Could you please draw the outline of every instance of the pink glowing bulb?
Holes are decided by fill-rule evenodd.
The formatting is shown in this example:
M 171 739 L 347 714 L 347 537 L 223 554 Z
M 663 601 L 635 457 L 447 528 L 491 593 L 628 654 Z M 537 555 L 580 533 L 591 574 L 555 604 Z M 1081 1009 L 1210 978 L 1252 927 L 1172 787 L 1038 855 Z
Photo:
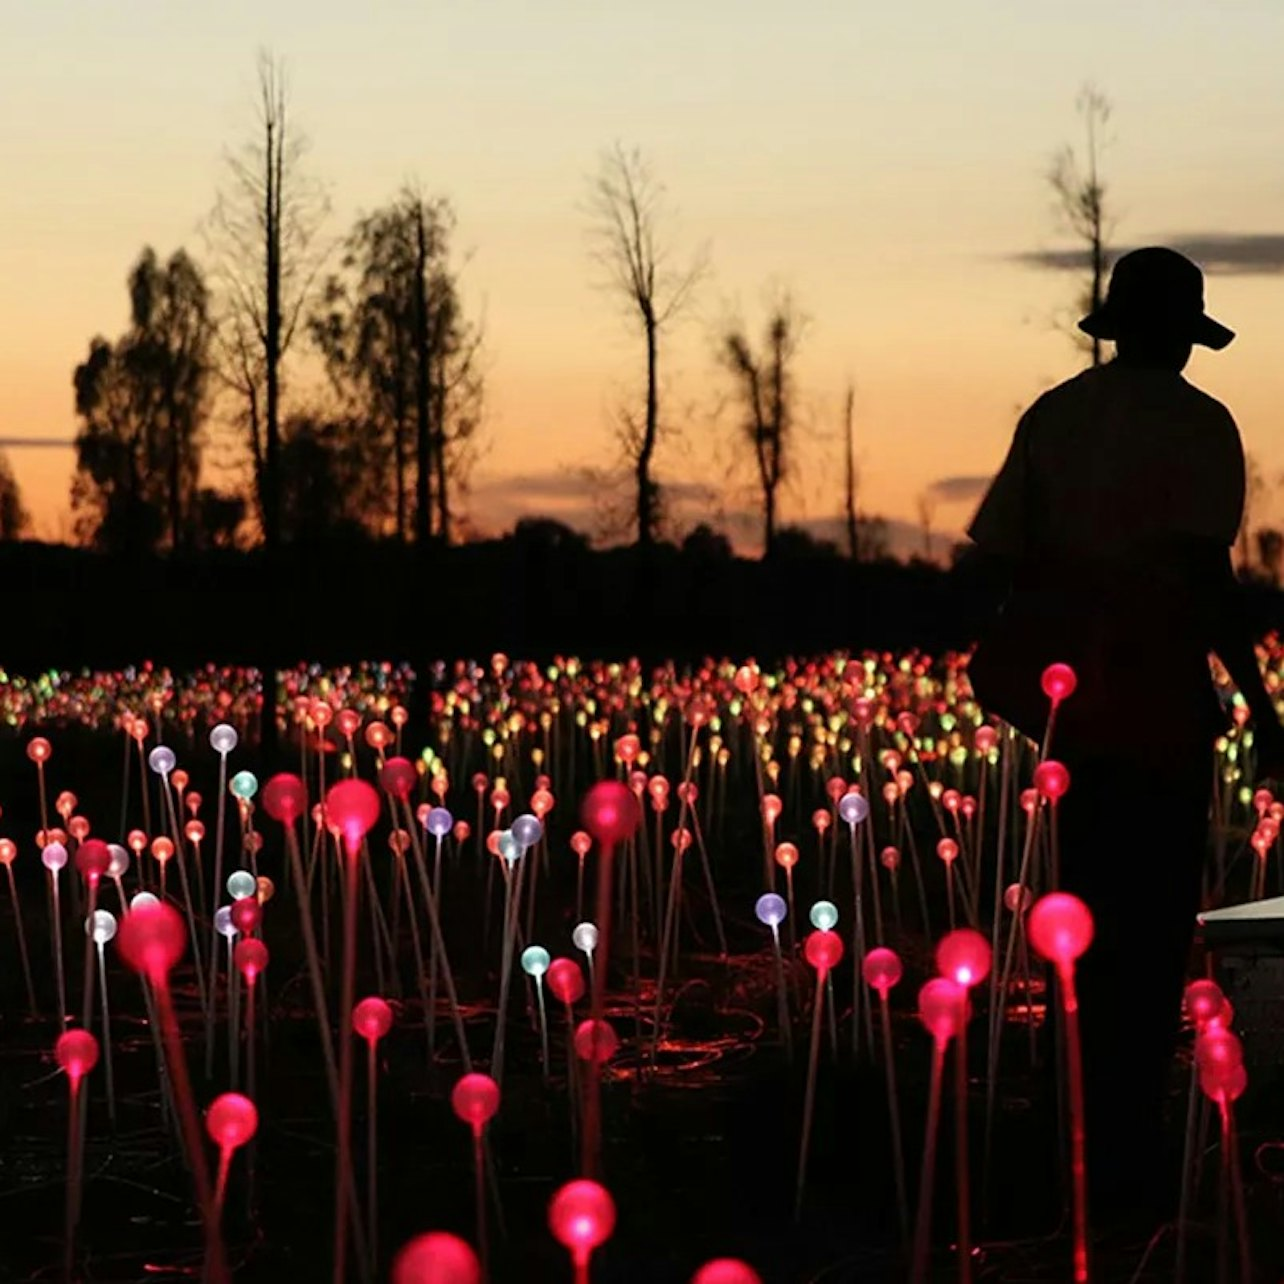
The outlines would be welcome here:
M 10 866 L 16 858 L 17 854 L 17 847 L 13 840 L 6 838 L 0 839 L 0 865 Z
M 775 851 L 774 858 L 777 865 L 784 869 L 791 870 L 799 863 L 799 850 L 794 844 L 786 842 L 778 845 Z
M 581 817 L 585 828 L 603 848 L 611 848 L 629 838 L 635 831 L 640 819 L 637 801 L 631 791 L 622 782 L 602 781 L 594 785 L 585 796 L 581 810 Z
M 96 884 L 107 872 L 111 862 L 111 854 L 107 844 L 100 839 L 88 839 L 79 845 L 75 854 L 75 864 L 87 884 Z
M 616 1213 L 614 1202 L 608 1191 L 596 1181 L 581 1179 L 568 1183 L 556 1192 L 549 1206 L 548 1220 L 551 1233 L 569 1251 L 577 1265 L 586 1263 L 592 1253 L 609 1239 L 615 1227 Z
M 35 737 L 26 745 L 26 753 L 30 761 L 38 765 L 42 765 L 50 759 L 52 753 L 50 742 L 42 737 Z
M 452 832 L 454 838 L 457 843 L 465 843 L 471 835 L 471 827 L 468 821 L 461 819 L 455 822 Z
M 1095 932 L 1092 915 L 1083 901 L 1068 893 L 1050 893 L 1035 903 L 1027 917 L 1027 934 L 1033 948 L 1044 958 L 1053 963 L 1063 972 L 1070 968 L 1091 944 Z
M 1252 794 L 1252 803 L 1259 817 L 1264 815 L 1270 807 L 1274 800 L 1272 792 L 1265 788 L 1259 788 Z
M 464 1240 L 445 1232 L 430 1232 L 414 1238 L 400 1250 L 393 1264 L 390 1284 L 481 1284 L 481 1271 L 479 1260 L 474 1250 Z
M 1242 1043 L 1232 1031 L 1220 1025 L 1211 1025 L 1196 1039 L 1195 1058 L 1201 1070 L 1210 1070 L 1231 1067 L 1242 1063 L 1243 1057 Z
M 947 789 L 942 793 L 941 802 L 945 809 L 953 815 L 959 811 L 962 801 L 962 797 L 958 790 L 952 789 Z
M 253 986 L 258 976 L 266 970 L 269 962 L 269 951 L 264 942 L 258 939 L 242 939 L 235 947 L 233 953 L 234 964 L 240 972 L 249 986 Z
M 225 1151 L 234 1151 L 249 1142 L 256 1134 L 259 1120 L 257 1108 L 249 1098 L 237 1092 L 227 1092 L 214 1099 L 206 1111 L 205 1120 L 206 1131 L 213 1142 Z
M 573 853 L 580 857 L 586 856 L 591 849 L 592 839 L 588 833 L 583 831 L 577 831 L 571 835 L 570 846 Z
M 944 1044 L 959 1033 L 969 1014 L 966 989 L 948 977 L 937 977 L 927 982 L 919 991 L 918 1011 L 920 1020 L 938 1044 Z
M 783 804 L 779 796 L 772 794 L 767 794 L 762 797 L 761 810 L 764 823 L 769 827 L 773 826 L 779 818 L 783 809 Z
M 78 1088 L 80 1081 L 93 1070 L 99 1060 L 99 1043 L 92 1033 L 82 1029 L 70 1029 L 60 1035 L 55 1045 L 54 1053 L 58 1064 L 71 1081 L 73 1091 Z
M 809 934 L 805 942 L 804 953 L 807 961 L 817 972 L 821 978 L 836 967 L 843 957 L 844 949 L 842 938 L 833 930 L 816 930 Z
M 1049 759 L 1037 765 L 1034 774 L 1034 785 L 1039 795 L 1053 803 L 1058 802 L 1070 788 L 1070 775 L 1068 769 L 1060 762 Z
M 553 808 L 555 800 L 551 792 L 546 788 L 537 788 L 531 797 L 531 810 L 541 822 Z
M 745 1263 L 737 1259 L 723 1258 L 711 1261 L 700 1268 L 692 1278 L 691 1284 L 763 1284 L 760 1275 Z
M 452 1109 L 460 1120 L 470 1125 L 476 1135 L 480 1135 L 485 1126 L 496 1114 L 500 1105 L 500 1090 L 498 1084 L 489 1075 L 475 1072 L 463 1075 L 457 1082 L 452 1090 L 451 1099 Z
M 1054 707 L 1073 693 L 1077 685 L 1077 678 L 1075 672 L 1069 665 L 1062 663 L 1053 663 L 1044 670 L 1041 679 L 1042 690 Z
M 168 903 L 159 901 L 134 908 L 120 922 L 116 940 L 121 957 L 131 969 L 144 975 L 156 986 L 165 986 L 170 972 L 182 956 L 186 946 L 186 931 L 181 914 Z
M 262 807 L 272 819 L 287 826 L 293 826 L 298 819 L 305 814 L 307 807 L 307 793 L 303 782 L 298 776 L 288 773 L 280 773 L 270 778 L 262 789 Z
M 383 722 L 375 720 L 366 727 L 365 737 L 367 745 L 378 752 L 388 747 L 395 739 L 394 735 Z
M 619 737 L 615 744 L 615 753 L 617 758 L 627 766 L 631 767 L 636 761 L 641 751 L 641 741 L 637 735 L 630 733 Z
M 406 725 L 409 719 L 408 711 L 404 707 L 397 705 L 392 708 L 389 714 L 390 720 L 396 728 L 401 729 Z
M 79 842 L 85 841 L 90 832 L 90 823 L 84 816 L 74 815 L 67 821 L 67 828 L 72 837 Z
M 163 865 L 174 856 L 174 844 L 167 836 L 161 835 L 152 840 L 151 847 L 151 852 L 154 858 Z
M 941 975 L 952 980 L 965 989 L 975 986 L 988 976 L 992 961 L 992 949 L 985 937 L 971 928 L 961 928 L 947 933 L 938 944 L 935 955 L 936 964 Z
M 894 871 L 899 868 L 901 857 L 899 849 L 893 846 L 888 846 L 883 849 L 879 858 L 882 866 L 890 871 Z
M 892 950 L 883 946 L 868 951 L 862 964 L 862 974 L 865 982 L 885 999 L 889 993 L 902 979 L 903 969 L 900 957 Z
M 352 1023 L 354 1032 L 372 1045 L 384 1037 L 390 1029 L 393 1021 L 393 1012 L 391 1006 L 383 999 L 377 996 L 370 996 L 359 1001 L 353 1008 Z
M 1214 1102 L 1230 1104 L 1242 1096 L 1247 1087 L 1247 1072 L 1242 1063 L 1232 1065 L 1201 1068 L 1199 1078 L 1201 1089 Z
M 832 803 L 836 804 L 846 793 L 848 788 L 846 781 L 842 777 L 834 776 L 827 780 L 825 788 L 826 793 Z
M 390 795 L 404 802 L 409 799 L 418 782 L 418 773 L 413 763 L 403 757 L 393 757 L 386 761 L 379 774 L 380 786 Z
M 811 823 L 820 835 L 824 834 L 830 826 L 831 820 L 830 813 L 822 808 L 814 810 L 811 819 Z
M 1187 1013 L 1196 1026 L 1202 1026 L 1218 1016 L 1225 1002 L 1224 993 L 1216 983 L 1210 980 L 1205 979 L 1194 981 L 1187 985 L 1184 994 L 1184 1005 Z
M 937 842 L 937 855 L 947 865 L 951 865 L 958 856 L 959 852 L 958 845 L 955 841 L 947 837 L 944 837 Z
M 380 809 L 379 796 L 375 789 L 365 781 L 355 777 L 335 783 L 327 792 L 325 804 L 327 819 L 342 833 L 349 856 L 355 856 L 365 836 L 377 821 Z
M 1027 815 L 1033 815 L 1038 806 L 1039 798 L 1039 791 L 1034 788 L 1029 788 L 1021 791 L 1019 797 L 1020 805 Z
M 987 754 L 994 748 L 997 742 L 997 732 L 993 726 L 983 725 L 977 728 L 974 737 L 974 745 L 980 753 Z
M 559 957 L 550 962 L 546 975 L 546 980 L 549 990 L 557 1000 L 567 1005 L 572 1005 L 577 1002 L 584 996 L 586 987 L 582 971 L 578 963 L 569 958 Z
M 573 1037 L 574 1048 L 580 1060 L 605 1064 L 618 1051 L 619 1039 L 613 1027 L 606 1020 L 598 1021 L 588 1019 L 578 1024 Z
M 698 786 L 692 781 L 683 781 L 677 788 L 678 799 L 689 807 L 693 807 L 700 796 Z
M 196 845 L 203 841 L 206 833 L 204 824 L 198 819 L 193 819 L 188 821 L 184 829 L 184 834 L 187 840 L 193 844 Z
M 491 792 L 490 799 L 490 804 L 497 814 L 503 811 L 510 805 L 511 799 L 510 793 L 507 789 L 497 785 Z

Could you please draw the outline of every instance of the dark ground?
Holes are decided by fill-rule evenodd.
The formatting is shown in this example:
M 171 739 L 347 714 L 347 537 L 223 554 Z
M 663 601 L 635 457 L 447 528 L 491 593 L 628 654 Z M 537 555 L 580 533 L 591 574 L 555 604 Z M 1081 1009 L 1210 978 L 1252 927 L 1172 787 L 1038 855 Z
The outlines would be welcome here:
M 615 1024 L 627 1043 L 612 1067 L 606 1094 L 605 1178 L 620 1210 L 616 1236 L 594 1259 L 594 1280 L 684 1284 L 700 1263 L 715 1255 L 742 1255 L 772 1284 L 901 1281 L 882 1076 L 870 1066 L 851 1068 L 849 1026 L 841 1011 L 851 1003 L 850 956 L 835 975 L 841 1057 L 835 1068 L 824 1045 L 807 1198 L 801 1226 L 791 1219 L 803 1081 L 801 1066 L 788 1067 L 776 1043 L 766 934 L 751 917 L 758 860 L 744 861 L 745 879 L 714 853 L 733 955 L 725 966 L 707 953 L 689 956 L 682 979 L 688 986 L 657 1074 L 638 1074 L 631 1002 L 621 999 Z M 263 818 L 267 840 L 260 862 L 281 889 L 267 909 L 269 1036 L 259 1063 L 261 1123 L 254 1190 L 247 1188 L 245 1156 L 235 1161 L 226 1228 L 237 1281 L 328 1281 L 332 1223 L 332 1135 L 291 896 L 286 892 L 276 827 Z M 82 1240 L 86 1281 L 159 1281 L 198 1277 L 199 1232 L 188 1202 L 189 1182 L 160 1123 L 151 1042 L 141 1023 L 138 987 L 108 946 L 120 1120 L 114 1140 L 107 1127 L 102 1065 L 92 1074 Z M 59 1278 L 67 1082 L 52 1063 L 53 1021 L 27 1022 L 7 896 L 0 931 L 0 1281 Z M 458 1070 L 442 1007 L 440 1061 L 429 1077 L 418 1004 L 408 1002 L 382 1049 L 379 1138 L 383 1258 L 418 1231 L 446 1228 L 473 1237 L 470 1140 L 447 1103 Z M 545 1209 L 555 1187 L 576 1174 L 567 1129 L 560 1022 L 554 1020 L 553 1083 L 542 1085 L 536 1037 L 515 1002 L 502 1107 L 490 1133 L 506 1232 L 494 1238 L 495 1281 L 567 1281 L 570 1265 L 545 1228 Z M 1009 1031 L 988 1226 L 978 1230 L 977 1281 L 1068 1280 L 1069 1240 L 1056 1236 L 1062 1210 L 1050 1077 L 1030 1068 L 1023 1029 Z M 0 742 L 3 831 L 24 843 L 16 867 L 41 999 L 53 1008 L 41 867 L 30 838 L 37 825 L 33 773 L 17 741 Z M 480 952 L 480 892 L 469 850 L 447 874 L 448 943 L 465 998 L 493 1003 L 495 981 Z M 929 969 L 920 949 L 898 992 L 898 1062 L 912 1198 L 918 1163 L 930 1043 L 907 1009 Z M 77 788 L 84 815 L 116 818 L 119 764 L 100 739 L 56 734 L 50 789 Z M 1259 1178 L 1245 1162 L 1262 1281 L 1275 1281 L 1284 1258 L 1284 1187 Z M 1098 1280 L 1171 1280 L 1171 1236 L 1161 1240 L 1141 1274 L 1145 1235 L 1102 1251 Z M 555 955 L 570 954 L 571 915 L 555 911 L 574 894 L 569 860 L 545 893 L 537 937 Z M 954 1165 L 947 1107 L 938 1162 L 938 1279 L 954 1279 L 950 1251 Z M 201 1106 L 225 1086 L 226 1056 L 221 1040 L 214 1084 L 202 1074 L 199 1020 L 191 1024 L 193 1081 Z M 1244 1099 L 1244 1154 L 1282 1134 L 1273 1102 L 1267 1116 Z M 1194 1238 L 1191 1282 L 1213 1281 L 1215 1238 L 1203 1229 Z M 364 1181 L 364 1077 L 358 1057 L 355 1141 L 359 1181 Z M 975 1057 L 971 1121 L 977 1190 L 983 1097 Z M 67 971 L 71 1008 L 80 1002 L 80 941 L 70 942 Z M 489 1053 L 491 1020 L 479 1011 L 469 1021 L 474 1053 Z M 209 751 L 180 757 L 211 796 Z M 1215 1224 L 1214 1153 L 1200 1208 L 1202 1222 Z M 701 932 L 709 930 L 693 870 L 688 886 Z M 554 850 L 563 850 L 570 816 L 554 825 Z M 381 839 L 371 847 L 382 878 L 387 850 Z M 974 1024 L 973 1053 L 981 1053 L 983 1019 Z M 369 977 L 358 981 L 358 995 L 374 990 Z M 202 812 L 212 830 L 212 800 Z

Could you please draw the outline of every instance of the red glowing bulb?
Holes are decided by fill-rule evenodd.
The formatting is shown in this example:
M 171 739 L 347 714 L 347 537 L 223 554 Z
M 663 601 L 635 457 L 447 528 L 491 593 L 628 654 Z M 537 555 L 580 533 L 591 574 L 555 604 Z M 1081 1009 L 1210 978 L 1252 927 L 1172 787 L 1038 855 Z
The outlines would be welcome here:
M 831 930 L 816 930 L 808 935 L 804 948 L 804 952 L 808 963 L 823 977 L 841 961 L 844 951 L 842 939 L 837 933 Z
M 1063 971 L 1071 967 L 1090 945 L 1094 934 L 1094 925 L 1091 913 L 1083 901 L 1068 893 L 1052 893 L 1041 898 L 1031 909 L 1027 917 L 1027 933 L 1031 944 L 1042 957 L 1055 964 Z
M 325 804 L 327 820 L 343 834 L 349 856 L 355 856 L 363 839 L 378 819 L 380 807 L 378 792 L 364 780 L 352 778 L 335 783 L 327 792 Z
M 947 865 L 951 865 L 958 856 L 959 852 L 958 845 L 955 841 L 947 837 L 942 837 L 937 844 L 937 855 Z
M 92 1033 L 82 1029 L 71 1029 L 64 1032 L 55 1043 L 55 1057 L 59 1065 L 66 1073 L 71 1081 L 73 1091 L 78 1087 L 80 1082 L 95 1066 L 99 1058 L 99 1043 Z
M 546 982 L 550 991 L 558 1001 L 570 1005 L 579 1001 L 583 996 L 586 989 L 582 971 L 578 963 L 571 958 L 560 957 L 551 961 L 546 974 Z
M 918 1008 L 920 1020 L 938 1044 L 943 1044 L 958 1034 L 968 1016 L 967 990 L 952 979 L 945 977 L 938 977 L 928 981 L 920 990 Z
M 729 1258 L 722 1258 L 711 1261 L 700 1268 L 692 1278 L 691 1284 L 762 1284 L 761 1277 L 743 1261 Z
M 571 835 L 570 844 L 572 852 L 578 856 L 583 857 L 591 850 L 592 842 L 591 836 L 583 831 L 577 831 Z
M 1198 1026 L 1204 1025 L 1219 1015 L 1225 1002 L 1225 997 L 1219 986 L 1213 981 L 1205 979 L 1191 982 L 1186 988 L 1184 994 L 1184 1003 L 1186 1011 L 1192 1021 Z
M 609 1239 L 614 1229 L 616 1217 L 614 1201 L 607 1190 L 595 1181 L 581 1179 L 570 1182 L 557 1191 L 550 1203 L 548 1217 L 550 1229 L 556 1239 L 571 1252 L 574 1261 L 578 1264 L 586 1262 L 593 1251 Z
M 280 773 L 269 779 L 262 789 L 262 805 L 269 816 L 280 823 L 291 827 L 307 810 L 306 788 L 298 776 L 288 773 Z
M 245 936 L 250 936 L 259 926 L 262 916 L 262 909 L 256 895 L 251 895 L 235 900 L 230 909 L 230 917 L 238 932 Z
M 390 1005 L 383 999 L 377 996 L 371 996 L 363 999 L 354 1006 L 352 1016 L 352 1023 L 355 1033 L 372 1044 L 376 1042 L 386 1035 L 391 1027 L 393 1015 Z
M 1042 689 L 1054 707 L 1073 693 L 1077 685 L 1077 678 L 1075 672 L 1069 665 L 1062 663 L 1053 663 L 1044 670 L 1041 680 Z
M 75 863 L 86 882 L 92 884 L 96 883 L 106 874 L 111 862 L 111 855 L 107 844 L 103 840 L 90 838 L 81 843 L 75 852 Z
M 182 956 L 186 946 L 186 931 L 181 914 L 168 903 L 159 901 L 135 908 L 120 921 L 116 941 L 121 957 L 132 970 L 143 974 L 155 985 L 164 986 L 169 973 Z
M 403 757 L 394 757 L 388 759 L 380 771 L 379 780 L 381 787 L 392 796 L 403 801 L 407 800 L 416 787 L 418 780 L 418 773 L 413 763 Z
M 498 1111 L 500 1104 L 500 1090 L 498 1084 L 489 1075 L 475 1072 L 465 1075 L 456 1082 L 451 1095 L 452 1108 L 459 1119 L 470 1125 L 475 1133 L 479 1134 Z
M 830 813 L 821 808 L 814 811 L 811 818 L 812 824 L 819 834 L 823 835 L 829 827 L 831 822 L 831 818 Z
M 41 765 L 49 759 L 52 753 L 50 742 L 42 737 L 35 737 L 26 745 L 26 753 L 31 762 Z
M 445 1232 L 431 1232 L 416 1237 L 403 1247 L 394 1261 L 391 1274 L 391 1284 L 480 1284 L 481 1278 L 480 1264 L 475 1252 L 464 1240 Z
M 248 1097 L 235 1092 L 226 1092 L 213 1100 L 206 1112 L 205 1123 L 207 1134 L 222 1150 L 229 1151 L 237 1149 L 255 1137 L 258 1125 L 258 1110 Z
M 997 733 L 994 727 L 987 725 L 983 725 L 977 728 L 974 737 L 974 743 L 977 750 L 986 755 L 994 748 L 997 741 Z
M 234 947 L 233 960 L 235 965 L 250 986 L 254 985 L 258 975 L 266 970 L 269 960 L 269 952 L 267 946 L 259 939 L 243 939 Z
M 1055 804 L 1063 797 L 1070 787 L 1070 775 L 1068 769 L 1060 762 L 1048 759 L 1038 765 L 1034 773 L 1034 785 L 1039 794 Z
M 966 989 L 973 987 L 987 977 L 991 968 L 992 954 L 991 945 L 981 933 L 969 928 L 962 928 L 946 934 L 938 944 L 935 955 L 936 965 L 942 976 L 947 977 Z
M 868 951 L 862 964 L 862 975 L 867 984 L 885 998 L 890 990 L 898 984 L 904 974 L 900 957 L 892 950 L 883 946 Z
M 1242 1062 L 1233 1065 L 1201 1068 L 1199 1078 L 1202 1091 L 1215 1102 L 1229 1104 L 1238 1099 L 1247 1088 L 1247 1074 Z
M 589 1019 L 580 1023 L 576 1029 L 573 1038 L 574 1048 L 579 1059 L 604 1064 L 614 1055 L 619 1045 L 619 1039 L 613 1027 L 606 1020 L 598 1021 Z
M 581 816 L 585 829 L 605 848 L 612 848 L 632 835 L 641 819 L 635 795 L 624 784 L 614 781 L 601 781 L 593 786 L 585 796 L 581 810 Z
M 765 794 L 762 799 L 761 806 L 761 811 L 764 823 L 769 827 L 773 826 L 780 816 L 783 810 L 783 803 L 777 794 Z

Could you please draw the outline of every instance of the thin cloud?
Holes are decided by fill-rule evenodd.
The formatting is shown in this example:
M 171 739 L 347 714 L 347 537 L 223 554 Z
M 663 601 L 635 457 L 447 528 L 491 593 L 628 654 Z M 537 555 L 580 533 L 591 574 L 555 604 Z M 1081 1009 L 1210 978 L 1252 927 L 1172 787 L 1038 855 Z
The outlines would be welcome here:
M 1198 232 L 1163 237 L 1147 243 L 1165 245 L 1186 255 L 1200 265 L 1209 275 L 1269 275 L 1284 271 L 1284 234 L 1267 233 L 1249 234 Z M 1022 251 L 1010 256 L 1012 261 L 1034 268 L 1057 271 L 1084 271 L 1090 267 L 1090 255 L 1085 248 Z M 1129 249 L 1138 247 L 1116 247 L 1107 254 L 1107 265 Z
M 960 502 L 978 499 L 986 492 L 991 480 L 990 476 L 955 476 L 938 479 L 930 484 L 929 489 L 934 496 L 944 502 Z
M 474 484 L 471 494 L 485 500 L 512 503 L 556 501 L 566 503 L 585 501 L 596 495 L 600 487 L 595 480 L 572 469 L 522 474 L 489 478 Z M 661 489 L 675 502 L 709 503 L 716 497 L 716 492 L 703 482 L 670 481 L 660 478 Z

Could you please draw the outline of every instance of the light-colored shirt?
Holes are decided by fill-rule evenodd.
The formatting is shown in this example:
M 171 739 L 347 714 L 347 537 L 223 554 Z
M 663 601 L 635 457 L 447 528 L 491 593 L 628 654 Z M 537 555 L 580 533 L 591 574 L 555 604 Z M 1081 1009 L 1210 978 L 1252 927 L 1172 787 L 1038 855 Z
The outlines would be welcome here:
M 1124 559 L 1170 537 L 1203 537 L 1227 546 L 1233 545 L 1243 515 L 1246 467 L 1238 429 L 1227 407 L 1190 384 L 1180 373 L 1110 363 L 1086 371 L 1043 394 L 1022 416 L 1006 458 L 969 527 L 969 535 L 982 549 L 1016 558 L 1043 556 Z

